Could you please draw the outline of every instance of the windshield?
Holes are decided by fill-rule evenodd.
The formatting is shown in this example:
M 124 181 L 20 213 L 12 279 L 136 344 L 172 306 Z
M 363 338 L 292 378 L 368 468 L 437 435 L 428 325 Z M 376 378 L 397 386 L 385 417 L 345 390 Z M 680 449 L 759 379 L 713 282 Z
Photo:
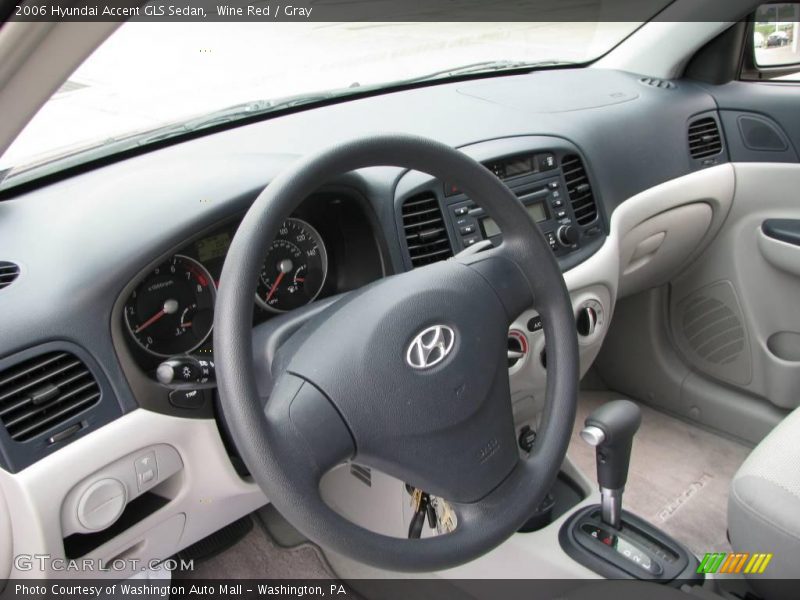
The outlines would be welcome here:
M 258 113 L 375 88 L 388 87 L 407 80 L 444 79 L 455 75 L 488 72 L 543 64 L 586 63 L 605 53 L 641 25 L 637 22 L 439 23 L 435 22 L 279 23 L 163 23 L 129 22 L 122 25 L 72 76 L 50 99 L 0 159 L 0 187 L 8 187 L 55 170 L 147 142 Z

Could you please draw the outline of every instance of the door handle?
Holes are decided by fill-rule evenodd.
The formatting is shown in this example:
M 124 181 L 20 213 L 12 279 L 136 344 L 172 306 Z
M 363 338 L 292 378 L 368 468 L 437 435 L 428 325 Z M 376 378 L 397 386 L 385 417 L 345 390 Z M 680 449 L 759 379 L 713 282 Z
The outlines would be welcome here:
M 800 247 L 800 219 L 768 219 L 763 221 L 761 229 L 765 235 L 773 239 L 795 245 Z
M 783 271 L 800 277 L 800 220 L 780 219 L 771 219 L 763 222 L 761 228 L 757 232 L 757 245 L 762 256 L 773 266 Z

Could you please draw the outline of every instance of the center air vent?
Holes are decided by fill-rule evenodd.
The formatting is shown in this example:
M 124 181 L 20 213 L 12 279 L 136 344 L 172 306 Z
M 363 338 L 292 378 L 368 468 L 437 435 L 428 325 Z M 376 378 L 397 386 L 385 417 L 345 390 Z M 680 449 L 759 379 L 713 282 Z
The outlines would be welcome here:
M 101 395 L 98 383 L 81 360 L 68 352 L 51 352 L 13 366 L 0 373 L 0 420 L 12 439 L 21 442 L 29 440 L 55 427 L 97 403 Z
M 17 264 L 5 261 L 0 261 L 0 290 L 8 286 L 18 277 L 20 270 Z
M 449 258 L 453 255 L 452 249 L 438 200 L 432 193 L 425 193 L 411 197 L 404 202 L 402 208 L 402 217 L 404 233 L 410 258 L 414 268 Z
M 719 154 L 722 150 L 722 143 L 718 126 L 716 120 L 712 117 L 705 117 L 690 123 L 688 130 L 688 138 L 690 153 L 693 159 L 699 159 L 705 158 Z
M 567 188 L 567 192 L 577 223 L 582 226 L 587 225 L 595 220 L 597 216 L 597 209 L 589 180 L 581 159 L 576 155 L 567 155 L 562 158 L 561 164 Z

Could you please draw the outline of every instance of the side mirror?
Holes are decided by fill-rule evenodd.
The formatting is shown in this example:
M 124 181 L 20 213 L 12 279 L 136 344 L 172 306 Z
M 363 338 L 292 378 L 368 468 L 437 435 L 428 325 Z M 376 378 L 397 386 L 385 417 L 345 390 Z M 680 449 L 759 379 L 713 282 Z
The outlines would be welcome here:
M 753 45 L 755 53 L 755 62 L 758 67 L 782 67 L 794 65 L 800 65 L 800 3 L 774 3 L 761 5 L 755 13 L 753 28 Z

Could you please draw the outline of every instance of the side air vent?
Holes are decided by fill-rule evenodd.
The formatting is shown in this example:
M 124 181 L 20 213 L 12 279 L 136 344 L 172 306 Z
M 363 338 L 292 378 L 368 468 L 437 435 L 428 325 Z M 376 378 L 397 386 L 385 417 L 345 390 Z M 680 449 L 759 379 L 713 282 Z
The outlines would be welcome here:
M 97 403 L 101 395 L 98 383 L 81 360 L 68 352 L 52 352 L 28 360 L 13 366 L 0 373 L 0 420 L 12 439 L 21 442 L 27 441 L 60 424 Z
M 689 124 L 688 133 L 688 138 L 690 153 L 693 159 L 698 159 L 705 158 L 719 154 L 722 150 L 722 142 L 718 126 L 716 120 L 711 117 L 704 117 Z
M 670 90 L 676 88 L 676 84 L 671 81 L 657 78 L 649 77 L 642 77 L 639 81 L 644 85 L 660 89 Z
M 437 198 L 432 193 L 425 193 L 411 197 L 404 202 L 402 208 L 402 217 L 404 233 L 409 253 L 414 268 L 449 258 L 453 253 L 448 235 Z
M 5 261 L 0 261 L 0 290 L 10 285 L 18 276 L 20 272 L 19 266 L 13 263 Z
M 567 155 L 562 158 L 561 165 L 566 184 L 567 192 L 577 223 L 582 226 L 587 225 L 595 220 L 597 216 L 597 209 L 589 180 L 581 159 L 576 155 Z

